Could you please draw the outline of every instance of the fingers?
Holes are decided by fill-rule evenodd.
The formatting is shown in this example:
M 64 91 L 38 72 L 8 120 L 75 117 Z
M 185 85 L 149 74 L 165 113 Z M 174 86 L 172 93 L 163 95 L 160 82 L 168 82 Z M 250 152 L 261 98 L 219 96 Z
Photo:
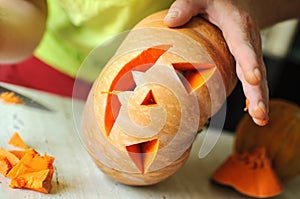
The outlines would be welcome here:
M 202 14 L 211 22 L 220 28 L 227 43 L 230 51 L 236 60 L 236 68 L 239 79 L 242 83 L 245 95 L 250 102 L 248 110 L 255 123 L 262 126 L 266 124 L 268 120 L 268 88 L 266 78 L 266 69 L 262 58 L 261 41 L 259 30 L 255 24 L 247 10 L 247 4 L 243 2 L 241 5 L 235 5 L 233 1 L 218 1 L 196 0 L 176 0 L 169 9 L 169 12 L 165 19 L 165 24 L 171 27 L 180 26 L 186 23 L 194 16 L 198 14 Z
M 269 100 L 268 95 L 269 95 L 266 77 L 266 71 L 262 56 L 261 44 L 261 40 L 258 28 L 253 25 L 251 19 L 247 14 L 243 13 L 236 12 L 232 12 L 232 14 L 227 14 L 227 20 L 222 21 L 219 25 L 223 33 L 225 39 L 231 52 L 235 58 L 236 62 L 236 68 L 237 74 L 243 86 L 244 92 L 246 97 L 250 102 L 248 110 L 250 115 L 255 123 L 261 126 L 265 125 L 268 120 L 268 102 Z
M 261 47 L 261 40 L 258 28 L 253 25 L 248 25 L 252 23 L 250 17 L 243 15 L 233 14 L 228 16 L 228 20 L 224 21 L 220 25 L 225 39 L 231 52 L 235 58 L 244 74 L 245 80 L 251 84 L 255 85 L 260 83 L 260 82 L 265 75 L 264 67 L 262 67 L 259 60 L 262 56 Z
M 202 5 L 204 1 L 202 0 L 189 0 L 191 1 L 183 0 L 176 0 L 171 6 L 168 13 L 165 18 L 164 21 L 167 26 L 171 27 L 175 27 L 183 25 L 189 21 L 192 17 L 200 13 L 201 13 L 201 8 L 205 7 Z
M 259 84 L 254 85 L 249 83 L 245 78 L 244 74 L 239 64 L 237 64 L 237 73 L 240 80 L 242 84 L 244 92 L 246 97 L 250 102 L 248 107 L 248 111 L 254 122 L 258 125 L 263 126 L 267 124 L 269 118 L 268 117 L 268 103 L 269 99 L 268 97 L 269 93 L 268 89 L 267 82 L 265 78 L 261 80 Z

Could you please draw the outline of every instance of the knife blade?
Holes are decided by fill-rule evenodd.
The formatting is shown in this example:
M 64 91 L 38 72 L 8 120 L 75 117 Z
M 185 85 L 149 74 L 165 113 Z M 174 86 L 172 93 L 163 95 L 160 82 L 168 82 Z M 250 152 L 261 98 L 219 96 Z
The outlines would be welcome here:
M 24 105 L 32 108 L 36 108 L 44 111 L 48 111 L 52 112 L 53 110 L 40 103 L 33 99 L 29 97 L 19 93 L 20 92 L 17 92 L 9 88 L 3 87 L 5 86 L 0 85 L 0 94 L 4 92 L 12 92 L 19 97 L 20 97 L 20 98 L 24 103 Z

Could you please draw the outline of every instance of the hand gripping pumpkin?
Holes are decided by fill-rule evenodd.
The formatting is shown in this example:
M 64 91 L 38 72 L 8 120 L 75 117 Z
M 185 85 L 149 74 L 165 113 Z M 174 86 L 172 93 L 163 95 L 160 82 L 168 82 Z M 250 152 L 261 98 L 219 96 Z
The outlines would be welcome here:
M 115 54 L 107 64 L 95 82 L 91 90 L 83 112 L 81 131 L 83 141 L 88 151 L 101 170 L 114 180 L 131 185 L 148 185 L 160 182 L 173 174 L 182 167 L 188 156 L 194 139 L 198 131 L 202 129 L 210 117 L 219 110 L 226 98 L 233 89 L 237 81 L 234 66 L 234 61 L 220 32 L 216 27 L 199 17 L 194 17 L 189 23 L 182 27 L 173 29 L 165 26 L 163 20 L 167 11 L 162 11 L 148 17 L 141 21 L 128 35 Z

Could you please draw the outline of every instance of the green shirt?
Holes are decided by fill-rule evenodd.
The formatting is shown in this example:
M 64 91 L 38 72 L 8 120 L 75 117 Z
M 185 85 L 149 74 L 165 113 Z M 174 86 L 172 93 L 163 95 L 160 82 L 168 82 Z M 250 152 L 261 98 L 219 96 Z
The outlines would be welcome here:
M 48 14 L 47 29 L 43 38 L 40 44 L 34 53 L 39 59 L 66 74 L 75 77 L 80 66 L 86 57 L 94 48 L 120 32 L 131 29 L 138 22 L 151 13 L 168 8 L 174 0 L 48 0 Z M 81 77 L 85 79 L 90 79 L 87 77 Z

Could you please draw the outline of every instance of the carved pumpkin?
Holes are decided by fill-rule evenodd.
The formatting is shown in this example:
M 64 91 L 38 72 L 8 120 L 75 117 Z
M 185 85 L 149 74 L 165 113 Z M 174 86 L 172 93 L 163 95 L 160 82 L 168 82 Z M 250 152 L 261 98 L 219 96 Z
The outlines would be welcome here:
M 122 183 L 133 185 L 148 185 L 160 182 L 173 174 L 182 167 L 189 155 L 192 143 L 198 131 L 202 129 L 212 115 L 218 111 L 236 84 L 235 63 L 219 30 L 215 27 L 200 17 L 196 17 L 183 27 L 171 29 L 165 26 L 163 20 L 168 11 L 163 11 L 150 16 L 143 20 L 131 31 L 115 54 L 102 71 L 91 90 L 83 112 L 81 136 L 88 151 L 100 169 L 111 178 Z
M 249 116 L 247 115 L 242 119 L 237 128 L 235 143 L 235 151 L 240 153 L 251 150 L 258 147 L 264 147 L 267 151 L 267 156 L 271 159 L 273 168 L 279 177 L 283 180 L 288 180 L 300 173 L 300 107 L 293 103 L 284 100 L 276 99 L 270 100 L 270 119 L 268 124 L 264 127 L 260 127 L 254 124 Z

